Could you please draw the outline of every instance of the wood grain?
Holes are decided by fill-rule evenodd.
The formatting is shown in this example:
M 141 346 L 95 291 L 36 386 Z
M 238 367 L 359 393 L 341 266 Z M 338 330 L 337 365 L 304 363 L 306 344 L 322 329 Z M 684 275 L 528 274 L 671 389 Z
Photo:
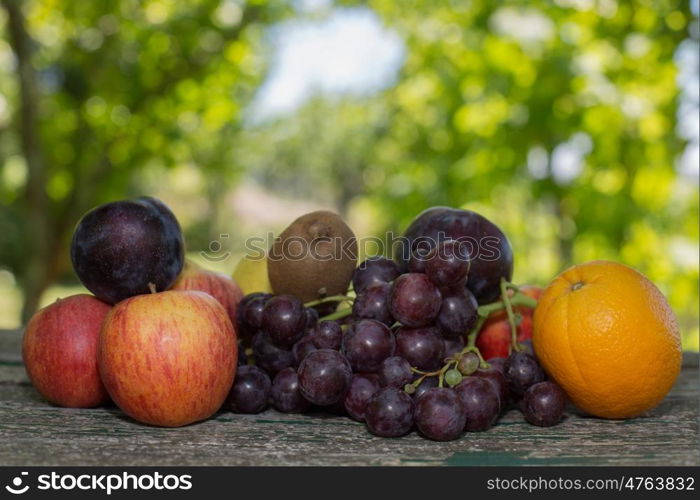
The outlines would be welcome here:
M 44 402 L 28 382 L 19 355 L 19 333 L 0 332 L 0 443 L 0 465 L 263 465 L 657 465 L 700 465 L 698 446 L 698 353 L 686 354 L 683 371 L 672 392 L 659 407 L 640 418 L 623 421 L 609 421 L 586 417 L 572 410 L 562 424 L 549 428 L 540 428 L 527 424 L 518 411 L 512 410 L 501 419 L 497 426 L 486 432 L 465 434 L 461 439 L 446 443 L 429 442 L 415 433 L 396 439 L 377 438 L 369 434 L 363 425 L 344 418 L 321 413 L 306 415 L 281 414 L 271 410 L 254 416 L 223 412 L 208 421 L 177 429 L 162 429 L 139 424 L 126 417 L 116 408 L 77 410 L 59 408 Z

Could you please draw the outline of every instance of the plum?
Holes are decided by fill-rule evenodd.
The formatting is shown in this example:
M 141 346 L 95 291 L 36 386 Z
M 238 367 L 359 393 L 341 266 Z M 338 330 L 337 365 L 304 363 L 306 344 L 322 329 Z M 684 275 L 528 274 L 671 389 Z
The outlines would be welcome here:
M 411 255 L 419 248 L 435 247 L 439 242 L 452 239 L 465 242 L 471 263 L 466 286 L 480 304 L 492 302 L 500 296 L 500 278 L 511 279 L 513 268 L 513 254 L 511 246 L 505 235 L 497 226 L 481 215 L 472 211 L 442 207 L 433 207 L 424 211 L 416 217 L 406 230 L 403 244 L 397 246 L 396 260 L 400 265 L 402 272 L 406 272 Z
M 159 200 L 149 197 L 141 197 L 133 200 L 116 201 L 99 206 L 86 213 L 78 223 L 71 244 L 71 258 L 76 274 L 85 287 L 101 300 L 113 304 L 135 295 L 149 293 L 153 287 L 158 292 L 167 290 L 174 282 L 184 266 L 184 242 L 180 225 L 171 210 Z

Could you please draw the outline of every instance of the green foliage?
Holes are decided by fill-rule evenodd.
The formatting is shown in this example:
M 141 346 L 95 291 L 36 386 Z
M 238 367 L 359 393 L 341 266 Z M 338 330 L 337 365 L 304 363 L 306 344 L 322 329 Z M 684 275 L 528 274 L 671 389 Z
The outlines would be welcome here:
M 281 194 L 338 206 L 361 235 L 403 229 L 420 210 L 436 204 L 476 209 L 499 224 L 511 238 L 516 254 L 516 281 L 546 284 L 556 272 L 573 263 L 599 258 L 617 259 L 643 271 L 668 295 L 689 337 L 698 337 L 698 181 L 679 177 L 675 164 L 685 144 L 676 132 L 679 91 L 674 54 L 693 20 L 687 1 L 545 0 L 524 1 L 438 0 L 433 2 L 374 0 L 364 3 L 405 40 L 407 57 L 394 86 L 370 98 L 314 98 L 293 116 L 246 128 L 241 118 L 266 71 L 265 28 L 293 12 L 287 3 L 153 0 L 69 2 L 34 0 L 24 3 L 27 30 L 37 44 L 31 60 L 39 80 L 37 129 L 45 173 L 46 221 L 55 270 L 47 269 L 48 283 L 65 274 L 67 241 L 73 224 L 85 209 L 105 201 L 162 187 L 166 172 L 176 172 L 197 194 L 205 209 L 183 211 L 191 248 L 204 248 L 217 218 L 217 201 L 244 175 Z M 22 99 L 6 13 L 0 49 L 0 91 L 7 105 L 0 117 L 0 263 L 28 282 L 27 256 L 37 252 L 25 231 L 32 225 L 26 191 L 33 181 L 19 126 Z
M 692 346 L 697 345 L 698 323 L 698 195 L 697 180 L 678 177 L 675 163 L 685 144 L 675 131 L 679 92 L 674 54 L 693 18 L 686 1 L 649 2 L 483 1 L 394 2 L 378 0 L 368 3 L 407 43 L 407 58 L 396 85 L 377 97 L 361 102 L 333 101 L 311 103 L 297 116 L 258 130 L 260 142 L 275 145 L 265 157 L 257 153 L 255 164 L 276 178 L 280 172 L 294 172 L 296 185 L 307 187 L 306 194 L 335 192 L 342 207 L 348 198 L 375 222 L 368 230 L 403 229 L 419 211 L 433 205 L 448 205 L 474 209 L 495 220 L 511 238 L 516 254 L 516 281 L 546 284 L 554 274 L 573 263 L 602 258 L 618 260 L 640 269 L 660 286 L 678 313 Z M 566 163 L 566 152 L 574 153 L 573 166 L 581 170 L 570 175 L 553 168 L 554 163 Z M 337 163 L 353 165 L 353 175 L 348 178 Z

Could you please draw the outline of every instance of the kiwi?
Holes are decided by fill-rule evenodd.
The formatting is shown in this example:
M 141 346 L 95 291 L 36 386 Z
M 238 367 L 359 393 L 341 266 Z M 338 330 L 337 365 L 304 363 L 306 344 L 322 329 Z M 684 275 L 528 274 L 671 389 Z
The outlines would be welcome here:
M 329 211 L 316 211 L 304 215 L 292 222 L 275 240 L 268 255 L 267 266 L 270 284 L 275 294 L 289 294 L 297 296 L 305 302 L 333 295 L 346 293 L 357 263 L 357 241 L 353 232 L 337 213 Z

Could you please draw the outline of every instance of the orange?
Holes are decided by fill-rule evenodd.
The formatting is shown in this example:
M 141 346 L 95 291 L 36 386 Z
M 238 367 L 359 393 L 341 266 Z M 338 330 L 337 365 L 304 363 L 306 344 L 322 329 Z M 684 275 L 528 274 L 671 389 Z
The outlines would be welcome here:
M 544 291 L 535 310 L 533 330 L 533 346 L 543 368 L 564 390 L 575 405 L 591 415 L 614 419 L 634 417 L 656 406 L 671 389 L 680 371 L 681 361 L 681 343 L 676 318 L 665 298 L 652 282 L 636 270 L 616 262 L 594 261 L 571 267 L 556 277 Z

